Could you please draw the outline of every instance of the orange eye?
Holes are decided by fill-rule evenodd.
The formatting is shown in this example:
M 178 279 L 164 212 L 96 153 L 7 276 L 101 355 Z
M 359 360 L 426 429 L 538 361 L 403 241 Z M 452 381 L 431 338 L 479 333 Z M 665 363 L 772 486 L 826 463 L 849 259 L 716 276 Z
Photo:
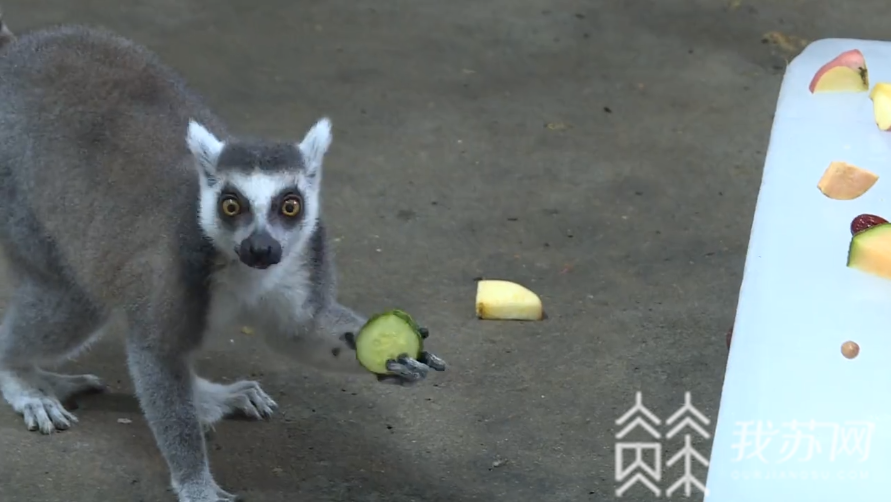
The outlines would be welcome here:
M 225 198 L 221 202 L 221 208 L 223 212 L 226 216 L 233 217 L 240 213 L 241 207 L 239 203 L 235 198 L 230 196 Z
M 292 196 L 283 201 L 281 208 L 281 213 L 288 217 L 295 217 L 300 214 L 301 208 L 301 204 L 299 198 Z

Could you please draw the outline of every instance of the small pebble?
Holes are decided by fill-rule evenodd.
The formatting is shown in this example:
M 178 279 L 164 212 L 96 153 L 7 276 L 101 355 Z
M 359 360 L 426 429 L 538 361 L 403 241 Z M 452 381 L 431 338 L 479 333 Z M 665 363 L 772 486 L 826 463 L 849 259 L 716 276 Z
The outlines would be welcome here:
M 132 420 L 131 419 L 123 418 L 119 418 L 118 420 L 117 418 L 117 422 L 121 424 L 131 424 L 132 422 Z
M 849 359 L 852 359 L 858 356 L 860 349 L 858 344 L 852 341 L 848 341 L 843 344 L 842 345 L 841 349 L 843 356 Z

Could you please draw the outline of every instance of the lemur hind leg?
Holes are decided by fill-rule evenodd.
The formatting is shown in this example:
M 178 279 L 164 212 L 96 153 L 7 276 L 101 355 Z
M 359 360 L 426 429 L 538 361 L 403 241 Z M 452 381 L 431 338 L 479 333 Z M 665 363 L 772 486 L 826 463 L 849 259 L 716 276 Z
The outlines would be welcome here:
M 97 338 L 104 330 L 102 317 L 84 297 L 73 289 L 32 277 L 22 275 L 0 325 L 0 392 L 4 398 L 23 419 L 28 429 L 47 434 L 70 428 L 78 419 L 61 404 L 77 393 L 103 391 L 104 386 L 98 377 L 91 375 L 65 375 L 43 370 L 38 366 L 56 363 L 76 352 L 92 339 Z

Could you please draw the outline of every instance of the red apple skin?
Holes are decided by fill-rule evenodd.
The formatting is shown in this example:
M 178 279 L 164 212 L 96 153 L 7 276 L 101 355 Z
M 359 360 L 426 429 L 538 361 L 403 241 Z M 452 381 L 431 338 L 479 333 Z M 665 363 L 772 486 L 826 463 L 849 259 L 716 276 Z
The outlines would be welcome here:
M 822 66 L 815 74 L 810 83 L 809 88 L 810 92 L 814 93 L 817 85 L 820 79 L 825 73 L 834 68 L 840 66 L 845 66 L 863 74 L 866 70 L 866 64 L 865 59 L 861 51 L 857 49 L 853 49 L 844 52 Z
M 860 214 L 852 220 L 850 229 L 853 236 L 856 234 L 874 226 L 882 224 L 887 224 L 889 221 L 879 216 L 868 214 Z

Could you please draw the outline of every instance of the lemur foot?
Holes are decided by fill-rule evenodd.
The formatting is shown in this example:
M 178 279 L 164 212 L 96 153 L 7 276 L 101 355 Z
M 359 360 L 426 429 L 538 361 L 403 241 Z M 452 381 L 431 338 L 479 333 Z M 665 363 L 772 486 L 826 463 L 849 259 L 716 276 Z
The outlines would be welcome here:
M 245 499 L 237 495 L 228 492 L 219 487 L 213 480 L 186 485 L 177 490 L 178 502 L 241 502 Z
M 0 371 L 0 391 L 5 399 L 17 413 L 21 414 L 28 429 L 32 431 L 38 430 L 43 434 L 50 434 L 59 430 L 66 430 L 79 420 L 74 415 L 65 409 L 61 402 L 79 393 L 104 390 L 104 386 L 95 375 L 62 375 L 33 368 L 29 370 L 11 371 Z
M 269 395 L 264 392 L 258 382 L 245 380 L 226 385 L 212 382 L 198 376 L 195 389 L 196 402 L 199 418 L 206 430 L 212 429 L 214 424 L 225 417 L 236 413 L 240 413 L 250 418 L 259 420 L 270 417 L 278 405 Z
M 52 388 L 57 398 L 63 403 L 67 400 L 76 395 L 90 393 L 98 393 L 105 392 L 107 388 L 100 378 L 92 374 L 72 375 L 60 374 L 38 369 L 39 376 L 48 383 Z
M 437 371 L 445 371 L 447 365 L 443 359 L 428 351 L 422 351 L 416 359 L 404 353 L 395 359 L 387 361 L 387 370 L 393 374 L 385 375 L 377 375 L 377 380 L 382 383 L 398 385 L 412 385 L 425 379 L 430 369 Z M 355 334 L 345 332 L 344 337 L 350 347 L 355 351 Z M 429 329 L 421 327 L 419 331 L 423 339 L 429 338 Z

